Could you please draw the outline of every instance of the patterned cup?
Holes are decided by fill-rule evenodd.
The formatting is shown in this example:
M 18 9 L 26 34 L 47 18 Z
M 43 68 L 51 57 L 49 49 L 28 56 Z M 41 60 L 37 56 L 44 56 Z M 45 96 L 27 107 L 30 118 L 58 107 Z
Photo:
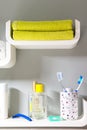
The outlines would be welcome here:
M 78 93 L 77 92 L 73 92 L 73 90 L 66 88 L 67 92 L 61 92 L 60 95 L 60 114 L 63 119 L 72 120 L 79 118 L 78 117 Z

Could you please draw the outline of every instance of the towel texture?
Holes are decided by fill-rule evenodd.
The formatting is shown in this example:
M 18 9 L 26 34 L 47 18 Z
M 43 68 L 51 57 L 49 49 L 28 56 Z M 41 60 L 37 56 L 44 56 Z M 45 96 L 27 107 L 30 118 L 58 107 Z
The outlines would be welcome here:
M 73 24 L 72 20 L 59 20 L 55 21 L 13 21 L 12 24 L 12 29 L 15 30 L 23 30 L 38 31 L 56 31 L 67 30 L 71 30 L 72 28 L 72 22 Z
M 53 32 L 37 32 L 23 31 L 13 31 L 13 39 L 16 40 L 69 40 L 73 39 L 73 31 L 71 30 L 67 31 L 63 31 Z

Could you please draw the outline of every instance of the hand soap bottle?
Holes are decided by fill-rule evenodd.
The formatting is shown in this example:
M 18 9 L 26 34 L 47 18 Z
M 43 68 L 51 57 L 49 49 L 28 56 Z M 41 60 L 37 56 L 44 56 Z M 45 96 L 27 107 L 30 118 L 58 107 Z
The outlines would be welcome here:
M 47 117 L 47 101 L 46 96 L 44 92 L 44 85 L 41 83 L 36 83 L 35 86 L 35 91 L 32 96 L 32 118 L 35 119 L 42 119 Z

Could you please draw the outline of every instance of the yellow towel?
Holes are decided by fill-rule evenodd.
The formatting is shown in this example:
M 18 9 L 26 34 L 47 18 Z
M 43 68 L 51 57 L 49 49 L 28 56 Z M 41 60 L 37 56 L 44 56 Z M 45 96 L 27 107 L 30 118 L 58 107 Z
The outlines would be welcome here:
M 71 30 L 67 31 L 63 31 L 55 32 L 37 32 L 23 31 L 13 31 L 13 39 L 16 40 L 69 40 L 73 39 L 73 31 Z
M 73 23 L 72 20 L 59 20 L 55 21 L 13 21 L 12 24 L 12 29 L 15 30 L 23 30 L 38 31 L 52 31 L 67 30 L 72 30 L 73 27 L 72 26 Z

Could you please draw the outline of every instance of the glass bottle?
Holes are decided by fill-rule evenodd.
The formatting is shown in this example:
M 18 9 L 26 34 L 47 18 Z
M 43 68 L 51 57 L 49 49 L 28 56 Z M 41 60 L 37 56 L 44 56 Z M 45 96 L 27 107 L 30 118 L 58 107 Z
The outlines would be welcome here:
M 42 119 L 47 117 L 47 101 L 46 96 L 44 92 L 44 85 L 40 83 L 36 83 L 35 87 L 35 91 L 32 95 L 32 118 L 35 119 Z

